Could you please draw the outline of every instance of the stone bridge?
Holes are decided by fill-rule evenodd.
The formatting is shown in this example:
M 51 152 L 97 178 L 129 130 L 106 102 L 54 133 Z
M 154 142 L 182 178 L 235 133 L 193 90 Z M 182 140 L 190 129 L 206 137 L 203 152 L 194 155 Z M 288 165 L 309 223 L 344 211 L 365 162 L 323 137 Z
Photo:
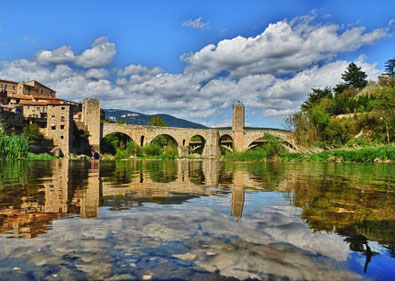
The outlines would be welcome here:
M 151 143 L 154 138 L 161 135 L 165 135 L 171 137 L 177 146 L 178 150 L 180 156 L 186 156 L 190 154 L 190 147 L 194 145 L 204 145 L 203 149 L 202 156 L 211 157 L 216 157 L 221 155 L 220 146 L 224 146 L 232 151 L 232 143 L 236 151 L 245 151 L 263 142 L 262 138 L 268 133 L 278 138 L 289 147 L 295 149 L 290 133 L 282 131 L 272 130 L 245 130 L 241 135 L 233 130 L 203 129 L 191 129 L 166 127 L 143 126 L 124 124 L 108 123 L 104 123 L 102 130 L 104 137 L 112 133 L 122 133 L 130 137 L 133 141 L 141 146 L 145 146 Z M 204 141 L 200 143 L 191 138 L 198 136 Z
M 281 141 L 290 149 L 297 150 L 296 145 L 291 133 L 287 131 L 265 129 L 245 130 L 244 125 L 244 106 L 236 103 L 233 107 L 233 122 L 232 129 L 227 130 L 217 129 L 193 129 L 185 128 L 163 127 L 147 126 L 112 123 L 104 123 L 98 128 L 96 124 L 93 129 L 87 128 L 91 134 L 90 143 L 95 146 L 98 151 L 100 151 L 100 141 L 106 136 L 113 133 L 121 133 L 127 135 L 136 143 L 142 147 L 150 144 L 155 137 L 162 135 L 169 136 L 177 146 L 179 155 L 182 156 L 187 156 L 193 153 L 197 147 L 203 147 L 202 152 L 202 156 L 207 157 L 219 157 L 221 154 L 221 147 L 231 150 L 242 152 L 254 147 L 266 141 L 262 139 L 266 133 L 276 137 Z M 197 136 L 200 138 L 192 138 Z

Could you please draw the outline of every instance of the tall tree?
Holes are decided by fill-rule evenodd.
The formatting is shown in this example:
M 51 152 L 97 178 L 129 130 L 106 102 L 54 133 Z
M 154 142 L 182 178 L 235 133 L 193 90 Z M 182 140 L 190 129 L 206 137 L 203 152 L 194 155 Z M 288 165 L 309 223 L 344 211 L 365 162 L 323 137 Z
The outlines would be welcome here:
M 395 58 L 394 58 L 387 60 L 385 63 L 385 75 L 391 76 L 395 76 Z
M 310 109 L 315 105 L 319 103 L 323 98 L 327 98 L 331 99 L 332 97 L 332 92 L 330 87 L 326 87 L 325 89 L 312 89 L 312 93 L 309 94 L 307 101 L 302 104 L 301 106 L 302 110 L 304 110 L 306 111 Z
M 151 116 L 153 117 L 149 120 L 148 121 L 148 126 L 153 126 L 166 127 L 168 126 L 167 122 L 164 121 L 160 116 L 156 115 L 155 116 Z
M 360 89 L 364 88 L 367 84 L 368 82 L 366 79 L 367 76 L 365 72 L 361 71 L 361 68 L 356 65 L 355 63 L 351 62 L 348 66 L 346 70 L 342 75 L 342 79 L 344 80 L 344 83 L 339 83 L 341 84 L 336 85 L 335 90 L 336 93 L 341 93 L 347 89 Z
M 359 67 L 355 64 L 353 62 L 348 65 L 346 71 L 342 74 L 342 78 L 346 83 L 349 87 L 358 88 L 356 89 L 361 89 L 366 86 L 368 82 L 366 79 L 367 76 L 365 72 L 361 71 L 361 67 Z

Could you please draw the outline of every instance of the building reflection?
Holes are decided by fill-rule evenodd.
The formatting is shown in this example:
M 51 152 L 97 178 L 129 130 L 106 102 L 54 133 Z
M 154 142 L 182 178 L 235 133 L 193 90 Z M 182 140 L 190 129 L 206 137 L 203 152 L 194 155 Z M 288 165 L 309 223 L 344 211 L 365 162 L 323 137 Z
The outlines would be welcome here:
M 234 175 L 234 184 L 232 188 L 232 195 L 231 212 L 231 216 L 237 218 L 237 222 L 242 216 L 242 215 L 244 204 L 244 198 L 245 194 L 244 189 L 245 185 L 244 184 L 245 174 L 240 171 L 236 171 Z
M 260 184 L 253 181 L 249 174 L 244 171 L 227 171 L 224 162 L 212 161 L 150 161 L 133 161 L 102 167 L 100 162 L 88 162 L 80 167 L 75 167 L 75 162 L 64 159 L 63 160 L 51 161 L 42 178 L 38 177 L 35 182 L 13 187 L 12 192 L 3 192 L 0 204 L 0 233 L 5 233 L 11 237 L 33 238 L 51 228 L 51 221 L 60 217 L 70 215 L 78 215 L 82 218 L 93 218 L 98 216 L 98 210 L 101 205 L 116 208 L 138 206 L 146 202 L 165 204 L 180 204 L 190 199 L 208 195 L 232 193 L 231 216 L 238 218 L 242 217 L 244 201 L 244 186 L 254 187 Z
M 5 233 L 8 237 L 17 238 L 33 238 L 50 229 L 52 220 L 59 218 L 66 215 L 77 214 L 84 218 L 96 217 L 98 215 L 99 199 L 99 166 L 95 169 L 89 170 L 87 182 L 78 189 L 73 188 L 70 179 L 70 162 L 67 159 L 52 161 L 48 170 L 50 177 L 45 177 L 38 179 L 38 183 L 14 186 L 10 186 L 8 191 L 4 186 L 0 204 L 0 233 Z

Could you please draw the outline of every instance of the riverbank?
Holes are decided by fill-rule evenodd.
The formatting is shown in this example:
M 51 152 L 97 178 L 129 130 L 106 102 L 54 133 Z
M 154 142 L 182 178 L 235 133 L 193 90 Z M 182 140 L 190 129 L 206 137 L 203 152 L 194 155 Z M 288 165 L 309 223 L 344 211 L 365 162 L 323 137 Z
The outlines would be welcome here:
M 300 162 L 305 161 L 309 162 L 313 161 L 324 162 L 395 162 L 395 144 L 386 145 L 375 147 L 362 147 L 350 148 L 346 147 L 329 150 L 321 150 L 317 152 L 310 151 L 293 153 L 284 151 L 274 155 L 270 155 L 264 150 L 255 151 L 237 152 L 228 154 L 225 158 L 226 160 L 235 161 L 283 161 Z
M 266 151 L 262 150 L 255 151 L 251 150 L 243 152 L 234 152 L 216 159 L 217 160 L 248 162 L 270 161 L 287 162 L 356 162 L 395 163 L 395 144 L 390 145 L 375 147 L 343 148 L 328 150 L 324 150 L 316 152 L 312 151 L 298 152 L 290 152 L 286 151 L 273 155 L 268 154 Z M 203 157 L 178 157 L 174 155 L 164 155 L 135 157 L 137 156 L 118 158 L 115 155 L 107 154 L 102 155 L 102 160 L 126 160 L 130 159 L 151 160 L 164 160 L 187 159 L 208 159 Z M 24 157 L 6 157 L 9 159 L 25 159 L 38 160 L 59 159 L 60 157 L 54 156 L 47 153 L 37 154 L 28 152 Z M 89 157 L 74 156 L 72 155 L 69 159 L 89 159 Z M 4 157 L 0 159 L 6 159 Z

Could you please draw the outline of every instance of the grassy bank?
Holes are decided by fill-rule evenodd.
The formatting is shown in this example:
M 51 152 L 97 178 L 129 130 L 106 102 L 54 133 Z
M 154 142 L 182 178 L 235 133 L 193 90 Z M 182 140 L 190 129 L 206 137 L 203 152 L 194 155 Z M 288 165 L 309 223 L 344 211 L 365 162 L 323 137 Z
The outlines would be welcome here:
M 59 159 L 59 157 L 46 153 L 35 154 L 35 153 L 28 152 L 26 158 L 26 159 L 41 160 L 55 159 Z
M 24 158 L 27 156 L 29 145 L 29 141 L 22 135 L 11 134 L 6 132 L 5 130 L 0 128 L 0 158 L 7 159 L 13 159 Z
M 297 153 L 283 152 L 270 156 L 264 151 L 249 151 L 236 153 L 232 153 L 226 156 L 225 160 L 240 161 L 265 161 L 269 160 L 290 161 L 312 161 L 329 162 L 333 161 L 348 162 L 372 162 L 395 161 L 395 144 L 385 146 L 375 147 L 347 148 L 342 148 L 330 150 L 326 150 L 314 153 L 310 152 Z

